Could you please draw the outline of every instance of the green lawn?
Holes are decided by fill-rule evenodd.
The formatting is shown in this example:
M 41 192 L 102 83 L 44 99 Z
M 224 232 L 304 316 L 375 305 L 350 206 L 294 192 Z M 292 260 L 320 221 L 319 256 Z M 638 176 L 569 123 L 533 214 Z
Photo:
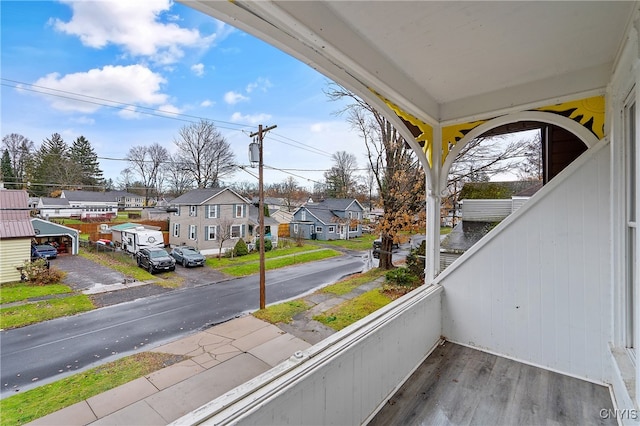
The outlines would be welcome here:
M 11 283 L 9 284 L 3 284 L 0 288 L 0 304 L 3 304 L 15 302 L 43 296 L 70 293 L 72 292 L 71 288 L 65 285 L 56 284 L 41 286 L 26 285 L 22 283 Z
M 386 271 L 376 268 L 375 268 L 367 272 L 354 275 L 349 277 L 334 284 L 324 287 L 317 292 L 334 294 L 338 296 L 346 294 L 350 292 L 361 285 L 371 282 L 385 275 Z
M 53 299 L 0 309 L 0 328 L 4 329 L 8 329 L 20 327 L 64 316 L 72 315 L 94 309 L 95 307 L 87 295 L 76 295 L 67 297 Z
M 180 361 L 185 358 L 177 355 L 151 352 L 143 352 L 114 361 L 89 370 L 37 388 L 0 400 L 0 425 L 4 426 L 15 425 L 22 425 L 116 387 Z
M 339 240 L 321 241 L 318 243 L 325 244 L 340 247 L 347 249 L 356 250 L 367 250 L 372 248 L 373 241 L 379 236 L 372 234 L 365 234 L 360 237 L 354 238 L 347 240 Z
M 229 258 L 223 256 L 219 259 L 215 256 L 208 257 L 206 260 L 206 264 L 214 269 L 218 269 L 241 264 L 259 261 L 259 252 L 254 252 L 244 256 Z M 311 244 L 305 244 L 304 246 L 298 247 L 296 246 L 284 248 L 280 248 L 265 252 L 265 259 L 269 259 L 320 249 L 320 246 Z
M 320 250 L 309 252 L 268 259 L 265 262 L 265 269 L 268 270 L 276 269 L 297 264 L 320 260 L 341 255 L 341 253 L 331 249 L 320 249 Z M 244 276 L 253 274 L 259 272 L 259 259 L 252 262 L 221 268 L 220 271 L 226 274 L 234 276 Z
M 263 310 L 258 310 L 252 314 L 257 318 L 274 324 L 281 323 L 290 323 L 294 316 L 309 309 L 310 307 L 304 300 L 295 300 L 293 301 L 285 302 L 267 307 Z
M 359 320 L 386 305 L 392 301 L 390 297 L 382 293 L 380 289 L 374 289 L 359 296 L 349 301 L 347 301 L 319 315 L 314 316 L 313 319 L 322 323 L 338 331 Z

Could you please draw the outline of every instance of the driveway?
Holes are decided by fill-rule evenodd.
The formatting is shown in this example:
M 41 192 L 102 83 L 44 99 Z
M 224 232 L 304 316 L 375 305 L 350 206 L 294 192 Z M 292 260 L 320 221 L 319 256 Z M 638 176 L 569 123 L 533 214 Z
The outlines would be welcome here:
M 184 278 L 181 288 L 190 288 L 214 283 L 227 280 L 232 278 L 207 266 L 201 267 L 192 267 L 186 268 L 178 264 L 176 268 L 175 272 L 179 277 Z M 163 274 L 157 274 L 160 276 Z
M 124 274 L 107 267 L 101 265 L 80 256 L 70 255 L 64 255 L 50 261 L 52 265 L 67 273 L 62 282 L 77 291 L 85 290 L 99 286 L 107 286 L 115 284 L 122 284 L 125 278 Z

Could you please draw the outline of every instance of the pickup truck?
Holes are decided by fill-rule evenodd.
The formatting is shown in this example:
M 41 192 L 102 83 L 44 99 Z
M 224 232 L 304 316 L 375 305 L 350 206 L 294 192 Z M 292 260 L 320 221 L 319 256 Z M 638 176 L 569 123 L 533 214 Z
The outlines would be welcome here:
M 138 266 L 145 269 L 152 274 L 159 271 L 174 271 L 176 264 L 174 258 L 169 255 L 164 249 L 158 248 L 145 248 L 140 250 L 136 254 L 136 260 Z

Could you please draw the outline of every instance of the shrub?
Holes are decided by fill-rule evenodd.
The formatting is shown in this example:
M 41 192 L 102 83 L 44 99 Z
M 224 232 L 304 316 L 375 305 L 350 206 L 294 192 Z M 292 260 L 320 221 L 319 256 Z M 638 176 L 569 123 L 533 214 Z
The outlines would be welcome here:
M 38 285 L 40 286 L 60 282 L 64 277 L 64 272 L 54 267 L 50 266 L 48 261 L 44 259 L 38 259 L 32 262 L 26 261 L 22 268 L 22 273 L 25 279 L 32 285 Z
M 412 249 L 409 254 L 406 258 L 406 266 L 412 275 L 419 277 L 422 281 L 424 278 L 424 273 L 426 253 L 426 241 L 422 241 L 419 247 Z
M 417 286 L 420 282 L 420 278 L 412 273 L 406 268 L 397 268 L 387 272 L 385 275 L 386 282 L 392 284 L 402 286 L 410 287 Z
M 265 252 L 271 251 L 273 247 L 271 240 L 266 239 L 265 242 L 265 248 L 264 246 Z M 256 240 L 256 250 L 259 250 L 260 248 L 260 241 L 258 240 Z
M 248 254 L 248 248 L 244 240 L 240 239 L 239 239 L 235 245 L 234 249 L 235 255 L 236 256 L 244 256 Z

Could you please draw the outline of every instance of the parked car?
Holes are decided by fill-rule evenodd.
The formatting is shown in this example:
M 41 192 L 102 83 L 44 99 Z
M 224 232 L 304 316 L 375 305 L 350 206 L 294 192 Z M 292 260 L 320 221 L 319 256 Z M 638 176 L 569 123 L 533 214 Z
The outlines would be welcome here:
M 379 259 L 379 256 L 381 248 L 382 240 L 383 239 L 379 238 L 373 241 L 373 254 L 372 252 L 373 258 Z M 392 250 L 398 250 L 399 248 L 399 244 L 394 242 L 392 245 Z
M 172 249 L 170 255 L 175 259 L 176 263 L 180 263 L 183 267 L 196 266 L 204 266 L 205 260 L 204 256 L 191 248 L 184 247 L 180 246 Z
M 150 273 L 153 274 L 158 271 L 174 271 L 176 262 L 164 249 L 158 248 L 144 248 L 137 252 L 136 255 L 137 265 L 145 269 Z
M 33 254 L 34 249 L 40 256 L 46 259 L 52 259 L 56 258 L 58 253 L 56 248 L 49 244 L 41 244 L 37 245 L 32 245 L 32 259 L 34 252 Z

